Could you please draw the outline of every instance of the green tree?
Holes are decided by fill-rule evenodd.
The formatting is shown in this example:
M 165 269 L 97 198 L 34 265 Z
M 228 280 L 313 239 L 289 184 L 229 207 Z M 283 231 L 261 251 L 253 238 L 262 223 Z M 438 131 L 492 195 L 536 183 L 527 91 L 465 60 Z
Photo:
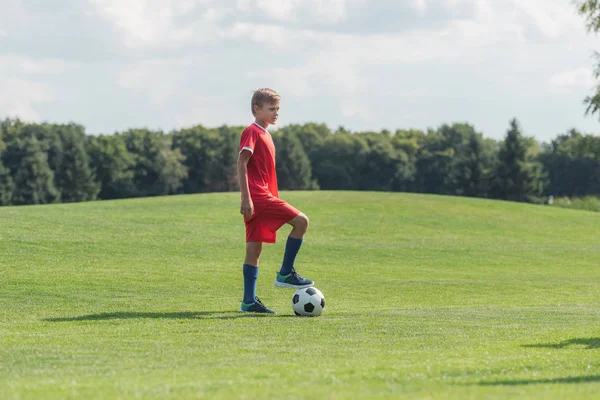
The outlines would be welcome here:
M 232 127 L 222 126 L 215 131 L 211 141 L 208 142 L 209 150 L 206 166 L 205 184 L 208 191 L 213 192 L 224 192 L 237 190 L 238 186 L 237 179 L 237 159 L 239 151 L 239 142 L 242 129 Z
M 56 202 L 60 200 L 60 193 L 56 188 L 54 184 L 54 173 L 49 167 L 46 153 L 43 150 L 39 140 L 34 136 L 24 137 L 20 142 L 21 161 L 15 175 L 15 187 L 12 202 L 14 204 L 44 204 Z
M 294 124 L 283 127 L 279 131 L 283 136 L 293 135 L 298 139 L 309 159 L 312 153 L 322 144 L 323 140 L 330 136 L 331 132 L 325 124 L 307 123 L 303 125 Z
M 55 175 L 55 184 L 61 195 L 62 202 L 74 202 L 95 200 L 100 190 L 100 183 L 96 181 L 95 177 L 90 166 L 90 162 L 87 150 L 85 145 L 86 137 L 82 126 L 74 124 L 67 125 L 54 125 L 51 127 L 54 131 L 60 145 L 60 155 L 53 158 L 54 163 L 51 167 Z
M 575 3 L 578 11 L 585 19 L 588 31 L 596 33 L 600 31 L 600 0 L 576 0 Z M 600 114 L 600 84 L 597 84 L 593 92 L 590 96 L 586 97 L 585 102 L 587 106 L 586 114 Z M 596 52 L 595 57 L 598 62 L 597 66 L 595 68 L 594 74 L 596 79 L 600 78 L 600 54 Z
M 356 177 L 356 187 L 360 190 L 366 190 L 389 191 L 394 190 L 397 184 L 407 178 L 407 171 L 409 168 L 407 164 L 407 157 L 403 157 L 402 150 L 396 149 L 392 143 L 391 133 L 362 132 L 355 135 L 359 138 L 363 139 L 367 146 L 363 167 Z
M 156 164 L 156 168 L 160 171 L 159 174 L 158 184 L 160 185 L 160 192 L 167 194 L 171 194 L 178 193 L 182 187 L 184 181 L 187 177 L 188 171 L 184 164 L 185 156 L 182 155 L 179 149 L 172 147 L 172 138 L 168 136 L 164 138 L 165 144 L 159 155 L 157 155 Z
M 276 165 L 277 171 L 278 185 L 281 190 L 313 190 L 319 188 L 312 176 L 312 169 L 310 161 L 301 143 L 294 133 L 282 132 L 277 132 L 273 137 L 276 148 L 276 156 L 277 160 Z
M 12 177 L 8 168 L 4 164 L 3 159 L 3 155 L 6 149 L 6 146 L 3 140 L 3 130 L 0 129 L 0 206 L 10 205 L 12 200 L 13 190 L 14 186 Z
M 185 158 L 183 162 L 188 171 L 187 177 L 183 183 L 183 193 L 213 192 L 218 191 L 230 191 L 237 190 L 237 177 L 236 166 L 240 137 L 243 127 L 231 127 L 223 126 L 217 129 L 208 129 L 199 125 L 194 127 L 180 130 L 172 133 L 174 148 L 178 149 Z
M 573 197 L 577 196 L 600 195 L 600 137 L 592 135 L 584 135 L 576 130 L 572 129 L 566 133 L 559 135 L 548 145 L 544 149 L 539 158 L 548 174 L 548 184 L 545 191 L 548 195 Z
M 323 143 L 314 153 L 313 173 L 321 189 L 330 190 L 358 190 L 358 178 L 360 174 L 365 168 L 365 163 L 369 149 L 368 145 L 364 139 L 345 132 L 338 132 L 326 138 Z
M 453 148 L 448 145 L 448 140 L 439 131 L 429 130 L 423 137 L 419 138 L 419 149 L 416 156 L 416 173 L 415 178 L 409 187 L 409 191 L 428 193 L 449 194 L 453 194 L 451 189 L 448 184 L 448 178 L 455 152 Z
M 46 156 L 48 165 L 54 174 L 54 185 L 60 194 L 61 201 L 69 202 L 95 199 L 98 191 L 98 185 L 93 176 L 89 167 L 88 155 L 84 147 L 85 137 L 84 129 L 81 125 L 73 124 L 61 125 L 44 123 L 40 124 L 20 124 L 18 122 L 13 125 L 13 141 L 18 141 L 28 138 L 35 138 L 41 150 Z M 9 151 L 13 161 L 8 163 L 13 171 L 19 166 L 23 155 L 14 149 Z
M 494 141 L 484 140 L 482 134 L 475 131 L 474 127 L 468 124 L 453 124 L 451 127 L 445 126 L 444 131 L 450 133 L 450 139 L 448 145 L 453 149 L 454 153 L 450 168 L 448 172 L 447 184 L 451 193 L 456 195 L 474 197 L 488 197 L 491 186 L 491 179 L 496 166 L 497 152 Z
M 0 206 L 12 205 L 12 202 L 14 183 L 12 177 L 9 170 L 0 162 Z
M 179 150 L 172 148 L 172 142 L 170 137 L 159 131 L 152 131 L 145 129 L 131 129 L 121 134 L 127 149 L 133 156 L 135 163 L 133 167 L 133 194 L 137 197 L 148 196 L 167 195 L 175 192 L 183 185 L 183 181 L 187 175 L 187 169 L 183 164 L 184 157 Z
M 196 193 L 205 192 L 207 187 L 206 182 L 207 162 L 209 157 L 208 151 L 211 146 L 211 134 L 208 129 L 200 125 L 189 128 L 186 128 L 172 133 L 173 147 L 179 150 L 181 154 L 185 157 L 184 164 L 188 171 L 188 176 L 183 182 L 183 193 Z M 216 134 L 213 140 L 216 140 Z
M 135 189 L 133 181 L 133 167 L 135 163 L 134 157 L 127 149 L 124 141 L 122 137 L 118 135 L 100 135 L 98 136 L 88 136 L 86 142 L 86 146 L 90 159 L 91 168 L 96 178 L 100 184 L 100 190 L 97 196 L 101 199 L 114 199 L 130 197 L 135 194 Z
M 545 178 L 541 163 L 534 160 L 531 150 L 531 141 L 524 137 L 522 133 L 517 120 L 514 119 L 510 121 L 510 128 L 507 132 L 505 139 L 501 145 L 499 153 L 499 162 L 496 174 L 496 178 L 494 192 L 496 198 L 514 201 L 536 201 L 542 193 L 545 182 Z
M 417 161 L 422 143 L 424 142 L 425 132 L 413 129 L 407 130 L 400 129 L 396 131 L 392 137 L 391 141 L 403 165 L 400 175 L 398 175 L 394 183 L 394 190 L 401 191 L 413 191 L 416 185 L 415 180 L 418 174 L 417 167 Z

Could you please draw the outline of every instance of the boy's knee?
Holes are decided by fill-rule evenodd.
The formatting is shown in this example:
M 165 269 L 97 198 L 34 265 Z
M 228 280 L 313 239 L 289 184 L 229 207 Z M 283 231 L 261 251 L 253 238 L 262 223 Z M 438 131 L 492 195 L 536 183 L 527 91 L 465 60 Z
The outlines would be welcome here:
M 304 223 L 306 228 L 308 228 L 309 224 L 309 218 L 304 214 L 302 214 L 303 216 Z
M 309 219 L 303 212 L 296 217 L 297 222 L 296 226 L 297 228 L 302 230 L 305 231 L 308 229 L 309 223 Z

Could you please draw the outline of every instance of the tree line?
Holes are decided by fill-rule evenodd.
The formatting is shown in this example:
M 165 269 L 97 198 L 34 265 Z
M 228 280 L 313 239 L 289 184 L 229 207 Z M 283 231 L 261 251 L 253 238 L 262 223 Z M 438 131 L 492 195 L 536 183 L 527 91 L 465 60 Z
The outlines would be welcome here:
M 370 132 L 350 132 L 341 127 L 333 131 L 323 124 L 288 125 L 272 133 L 277 149 L 277 170 L 280 189 L 285 190 L 317 190 L 402 191 L 489 198 L 527 202 L 542 202 L 548 195 L 574 197 L 600 195 L 600 137 L 571 130 L 558 136 L 549 143 L 540 143 L 524 134 L 517 120 L 511 120 L 503 141 L 486 138 L 471 125 L 466 123 L 444 124 L 437 129 Z M 209 192 L 237 191 L 236 166 L 241 126 L 204 127 L 200 125 L 167 133 L 146 129 L 132 129 L 110 135 L 86 135 L 84 127 L 77 124 L 32 124 L 5 118 L 0 125 L 0 205 L 39 204 Z

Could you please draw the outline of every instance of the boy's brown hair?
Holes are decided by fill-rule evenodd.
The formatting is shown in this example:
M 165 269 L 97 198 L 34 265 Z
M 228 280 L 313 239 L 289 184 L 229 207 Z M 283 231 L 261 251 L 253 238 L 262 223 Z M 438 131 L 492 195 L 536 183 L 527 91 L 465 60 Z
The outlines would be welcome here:
M 260 108 L 266 103 L 275 103 L 280 101 L 280 96 L 275 90 L 267 88 L 262 88 L 253 92 L 251 103 L 251 110 L 253 115 L 255 115 L 254 105 L 256 105 Z

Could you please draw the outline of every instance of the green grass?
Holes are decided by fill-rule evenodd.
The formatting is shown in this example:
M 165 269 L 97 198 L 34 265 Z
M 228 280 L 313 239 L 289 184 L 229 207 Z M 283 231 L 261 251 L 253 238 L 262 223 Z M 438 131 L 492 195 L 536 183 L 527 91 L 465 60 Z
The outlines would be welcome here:
M 283 399 L 419 398 L 424 399 L 597 398 L 600 387 L 600 214 L 559 208 L 474 199 L 404 194 L 334 192 L 293 192 L 282 196 L 309 215 L 312 225 L 297 261 L 299 272 L 315 280 L 328 301 L 324 314 L 318 318 L 294 318 L 290 304 L 293 292 L 272 286 L 282 256 L 286 227 L 276 245 L 264 247 L 257 294 L 280 314 L 271 318 L 237 313 L 242 293 L 241 267 L 244 251 L 244 227 L 238 214 L 239 194 L 218 194 L 0 209 L 0 399 L 192 398 Z
M 559 207 L 574 209 L 586 210 L 589 211 L 600 212 L 600 198 L 593 196 L 587 196 L 583 197 L 578 197 L 571 199 L 567 197 L 561 197 L 554 200 L 553 205 Z

